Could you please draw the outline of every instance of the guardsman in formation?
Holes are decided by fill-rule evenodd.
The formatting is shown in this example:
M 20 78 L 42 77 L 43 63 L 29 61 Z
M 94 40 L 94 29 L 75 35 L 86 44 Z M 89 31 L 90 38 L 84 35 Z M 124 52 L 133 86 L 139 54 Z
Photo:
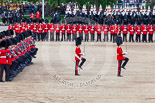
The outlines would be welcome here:
M 147 30 L 148 32 L 147 27 L 145 22 L 142 26 L 141 24 L 142 37 L 142 42 L 147 42 Z
M 5 42 L 4 40 L 0 42 L 0 82 L 4 82 L 3 79 L 3 75 L 4 69 L 6 74 L 5 77 L 6 82 L 7 81 L 10 81 L 13 80 L 9 77 L 9 73 L 8 62 L 7 58 L 10 58 L 10 54 L 9 56 L 10 50 L 9 50 L 5 47 L 7 46 L 6 41 Z M 0 39 L 2 39 L 1 37 Z
M 119 30 L 117 29 L 119 29 L 117 24 L 116 23 L 115 21 L 114 25 L 113 29 L 114 28 L 113 41 L 114 44 L 116 41 L 117 36 L 119 32 Z
M 91 40 L 93 43 L 94 39 L 94 35 L 95 29 L 93 24 L 92 23 L 89 27 L 89 31 L 91 36 Z
M 42 40 L 43 42 L 43 31 L 42 22 L 43 21 L 39 20 L 39 25 L 37 27 L 38 35 L 37 33 L 38 39 L 38 41 Z
M 55 30 L 54 25 L 52 20 L 51 23 L 49 25 L 50 37 L 50 41 L 54 41 L 54 28 Z
M 87 41 L 88 43 L 89 37 L 89 28 L 87 24 L 86 25 L 85 24 L 83 28 L 85 35 L 85 41 Z
M 48 32 L 49 28 L 48 21 L 46 18 L 45 23 L 43 26 L 44 36 L 44 42 L 45 40 L 48 41 Z
M 113 37 L 114 33 L 115 33 L 114 30 L 114 25 L 112 24 L 109 29 L 110 33 L 110 42 L 112 42 L 112 39 L 114 43 Z
M 61 25 L 57 24 L 55 26 L 56 37 L 56 41 L 60 41 L 60 26 Z
M 80 23 L 77 27 L 77 30 L 79 34 L 79 36 L 81 39 L 82 41 L 83 39 L 83 27 Z
M 77 25 L 75 24 L 73 24 L 71 28 L 72 32 L 72 41 L 76 40 L 77 36 Z
M 136 42 L 141 42 L 141 27 L 139 22 L 138 25 L 135 26 L 136 38 Z
M 71 41 L 71 26 L 72 25 L 68 24 L 66 26 L 67 37 L 67 41 Z
M 126 24 L 126 22 L 123 26 L 122 24 L 121 30 L 123 34 L 123 41 L 127 42 L 127 39 L 128 27 Z
M 132 42 L 130 41 L 134 42 L 134 32 L 135 34 L 134 30 L 135 32 L 134 25 L 130 24 L 129 24 L 128 28 L 129 34 L 129 42 Z
M 104 40 L 103 38 L 104 43 L 106 40 L 108 43 L 108 30 L 109 32 L 108 24 L 107 26 L 106 24 L 102 26 L 102 31 L 104 35 Z
M 6 75 L 5 80 L 6 81 L 12 81 L 14 77 L 24 69 L 24 67 L 29 65 L 33 64 L 32 62 L 32 58 L 36 58 L 35 55 L 36 55 L 38 50 L 35 46 L 35 44 L 32 38 L 32 34 L 31 31 L 26 31 L 22 33 L 19 34 L 13 38 L 13 30 L 8 30 L 0 33 L 0 82 L 4 82 L 2 76 L 3 78 L 3 71 L 5 70 Z
M 97 42 L 99 39 L 101 43 L 101 32 L 102 26 L 99 24 L 97 24 L 95 28 L 95 30 L 97 34 Z
M 66 27 L 64 23 L 62 23 L 60 27 L 60 29 L 62 36 L 61 41 L 65 41 L 65 35 L 66 31 L 65 27 Z
M 81 53 L 81 51 L 80 46 L 82 41 L 80 37 L 79 36 L 76 40 L 76 44 L 75 55 L 75 62 L 76 60 L 75 65 L 75 76 L 80 76 L 78 72 L 78 68 L 82 69 L 82 67 L 86 60 L 83 56 L 85 55 L 85 53 Z M 81 63 L 80 64 L 80 62 L 81 62 Z
M 117 75 L 118 77 L 122 77 L 121 72 L 121 68 L 126 69 L 125 67 L 127 63 L 129 60 L 128 58 L 123 56 L 123 55 L 127 55 L 128 53 L 127 52 L 123 52 L 121 45 L 123 44 L 122 38 L 120 37 L 119 36 L 116 40 L 117 46 L 117 54 L 118 66 L 118 70 Z M 123 65 L 122 62 L 122 61 L 124 61 Z
M 151 22 L 148 26 L 148 32 L 149 36 L 148 39 L 149 42 L 153 42 L 153 38 L 154 30 L 155 29 L 152 24 Z

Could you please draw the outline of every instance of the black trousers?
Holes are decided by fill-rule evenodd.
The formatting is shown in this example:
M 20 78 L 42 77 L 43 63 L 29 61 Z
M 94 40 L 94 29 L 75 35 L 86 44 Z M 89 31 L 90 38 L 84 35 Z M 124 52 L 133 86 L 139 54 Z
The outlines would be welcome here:
M 117 75 L 121 75 L 121 68 L 126 66 L 126 65 L 129 60 L 126 56 L 124 60 L 118 60 L 118 71 Z M 122 61 L 124 61 L 123 65 L 122 66 Z
M 127 42 L 127 34 L 123 34 L 123 41 L 126 42 Z
M 136 42 L 141 42 L 141 36 L 137 34 L 136 37 Z
M 38 41 L 42 40 L 41 39 L 41 34 L 43 33 L 37 33 Z
M 44 33 L 40 33 L 41 37 L 41 41 L 45 41 L 45 34 Z
M 92 33 L 91 36 L 91 41 L 94 41 L 94 33 Z
M 97 41 L 100 40 L 101 42 L 101 34 L 97 34 Z
M 143 34 L 142 42 L 147 42 L 147 34 Z
M 153 34 L 149 34 L 148 42 L 149 40 L 149 42 L 153 42 Z
M 130 41 L 134 42 L 134 35 L 130 34 L 129 38 L 129 42 L 132 42 Z
M 60 33 L 56 33 L 56 41 L 60 41 Z
M 65 41 L 65 33 L 62 33 L 62 36 L 61 41 Z
M 5 69 L 6 76 L 5 74 L 5 79 L 6 81 L 9 80 L 10 70 L 10 66 L 5 64 L 1 64 L 0 67 L 1 65 L 0 72 L 0 81 L 4 80 L 3 79 L 3 73 Z
M 89 34 L 85 34 L 85 41 L 87 41 L 88 43 L 89 38 Z
M 112 42 L 113 36 L 113 34 L 111 34 L 110 39 L 111 43 Z
M 80 63 L 80 61 L 78 60 L 76 60 L 75 67 L 75 75 L 78 74 L 78 66 L 82 67 L 83 65 L 86 61 L 86 59 L 84 58 L 82 58 L 82 62 Z M 79 66 L 79 62 L 80 64 Z
M 117 34 L 113 34 L 113 43 L 115 43 L 116 42 Z
M 104 34 L 104 41 L 107 41 L 108 43 L 108 34 Z
M 67 33 L 67 41 L 71 41 L 71 33 Z
M 50 34 L 50 41 L 54 41 L 54 33 L 52 31 Z

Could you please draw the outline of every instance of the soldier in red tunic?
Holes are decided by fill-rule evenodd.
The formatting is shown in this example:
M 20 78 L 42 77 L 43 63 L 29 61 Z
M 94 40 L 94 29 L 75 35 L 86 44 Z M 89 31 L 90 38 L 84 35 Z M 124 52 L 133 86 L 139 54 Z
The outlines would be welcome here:
M 72 41 L 74 41 L 77 37 L 77 25 L 75 24 L 73 24 L 71 28 L 72 32 Z
M 76 60 L 75 67 L 75 74 L 76 76 L 80 76 L 78 72 L 78 67 L 82 69 L 82 65 L 85 63 L 86 59 L 81 56 L 84 56 L 86 54 L 82 53 L 81 52 L 80 46 L 82 41 L 80 37 L 79 36 L 76 40 L 76 44 L 75 57 L 75 62 Z M 80 64 L 80 62 L 81 62 L 81 63 Z
M 118 67 L 118 71 L 117 75 L 118 77 L 122 77 L 121 72 L 121 68 L 126 69 L 125 67 L 127 63 L 129 60 L 128 58 L 123 56 L 123 55 L 127 55 L 128 53 L 127 52 L 123 52 L 121 45 L 123 44 L 122 38 L 120 37 L 119 36 L 116 40 L 117 46 L 117 53 Z M 125 61 L 123 64 L 122 66 L 122 61 Z
M 141 27 L 139 22 L 138 25 L 135 26 L 136 38 L 136 42 L 139 42 L 137 41 L 141 42 Z
M 84 25 L 83 29 L 85 34 L 85 41 L 87 41 L 88 43 L 89 38 L 89 34 L 88 25 L 86 25 L 88 24 Z
M 141 31 L 143 35 L 142 40 L 142 42 L 147 42 L 147 33 L 148 29 L 147 31 L 147 26 L 145 22 L 144 25 L 141 25 Z
M 50 41 L 54 41 L 54 25 L 52 20 L 51 23 L 49 25 L 50 37 Z
M 66 26 L 67 37 L 67 41 L 71 41 L 71 26 L 72 25 L 68 24 Z
M 60 41 L 60 26 L 61 25 L 57 24 L 55 26 L 56 37 L 56 41 Z
M 46 18 L 45 23 L 43 26 L 44 34 L 44 42 L 45 40 L 48 41 L 48 32 L 49 28 L 48 21 Z
M 92 23 L 89 27 L 89 31 L 91 36 L 91 41 L 94 41 L 94 30 L 95 32 L 94 25 Z
M 66 28 L 65 30 L 65 24 L 63 22 L 60 27 L 60 28 L 62 35 L 61 41 L 65 41 L 65 36 L 66 30 L 65 32 Z
M 36 14 L 36 18 L 38 21 L 41 17 L 41 15 L 39 11 L 37 11 Z
M 31 21 L 35 19 L 35 16 L 33 12 L 30 14 L 30 17 Z
M 6 81 L 9 81 L 9 77 L 8 79 L 9 75 L 8 71 L 9 73 L 9 71 L 7 67 L 8 62 L 7 57 L 8 59 L 8 52 L 9 54 L 10 50 L 6 49 L 7 44 L 6 46 L 6 41 L 2 41 L 0 44 L 0 82 L 4 82 L 3 79 L 3 72 L 5 69 L 6 75 L 5 74 L 6 78 Z
M 151 22 L 149 26 L 148 24 L 148 30 L 149 36 L 148 40 L 149 42 L 153 42 L 153 38 L 154 30 L 155 29 L 152 24 Z
M 129 42 L 132 42 L 130 41 L 134 42 L 134 34 L 135 28 L 134 30 L 134 25 L 131 24 L 128 26 L 129 36 L 130 34 L 129 38 Z
M 123 41 L 127 42 L 127 37 L 128 29 L 127 31 L 128 27 L 125 23 L 123 26 L 122 24 L 121 30 L 123 34 Z
M 95 30 L 97 33 L 97 42 L 99 39 L 101 43 L 101 32 L 102 26 L 99 24 L 97 24 L 95 28 Z
M 108 41 L 108 30 L 109 32 L 108 28 L 109 29 L 107 24 L 106 24 L 102 26 L 102 31 L 104 34 L 104 41 L 103 39 L 104 43 L 106 41 Z

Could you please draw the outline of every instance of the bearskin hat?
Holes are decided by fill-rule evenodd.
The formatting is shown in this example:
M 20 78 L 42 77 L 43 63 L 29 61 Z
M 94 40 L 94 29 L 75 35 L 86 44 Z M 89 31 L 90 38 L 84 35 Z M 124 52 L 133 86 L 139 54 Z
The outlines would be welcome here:
M 76 46 L 80 45 L 82 41 L 83 40 L 79 37 L 77 38 L 76 39 Z
M 117 46 L 121 45 L 122 43 L 123 45 L 122 37 L 118 37 L 117 36 L 116 41 Z

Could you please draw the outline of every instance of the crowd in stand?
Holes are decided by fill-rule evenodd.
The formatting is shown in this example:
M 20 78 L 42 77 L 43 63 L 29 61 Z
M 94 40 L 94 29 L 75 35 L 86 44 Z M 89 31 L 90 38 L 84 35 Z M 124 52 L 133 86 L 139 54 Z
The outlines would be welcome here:
M 20 23 L 23 15 L 29 15 L 33 12 L 34 13 L 40 12 L 41 14 L 41 3 L 31 4 L 33 3 L 26 4 L 28 3 L 13 3 L 5 2 L 1 3 L 0 1 L 0 14 L 2 19 L 2 23 L 3 25 L 12 24 L 17 22 Z
M 23 70 L 25 66 L 29 66 L 29 65 L 33 64 L 32 59 L 32 58 L 36 58 L 35 55 L 36 55 L 38 50 L 35 45 L 35 43 L 32 36 L 32 32 L 29 30 L 23 32 L 15 36 L 13 30 L 9 30 L 1 32 L 0 33 L 0 82 L 4 82 L 3 76 L 3 72 L 5 69 L 5 81 L 12 81 L 14 77 L 15 77 Z

